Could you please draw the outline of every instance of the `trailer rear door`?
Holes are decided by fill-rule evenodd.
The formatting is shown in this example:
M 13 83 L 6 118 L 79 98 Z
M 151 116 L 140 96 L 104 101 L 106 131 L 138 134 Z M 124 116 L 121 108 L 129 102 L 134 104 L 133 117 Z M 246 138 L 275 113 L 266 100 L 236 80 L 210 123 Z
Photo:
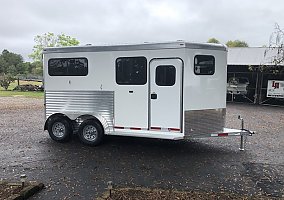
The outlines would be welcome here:
M 183 63 L 181 59 L 174 59 L 153 59 L 150 63 L 149 67 L 150 67 L 150 97 L 149 128 L 150 130 L 165 131 L 174 131 L 181 132 L 182 124 L 182 85 Z

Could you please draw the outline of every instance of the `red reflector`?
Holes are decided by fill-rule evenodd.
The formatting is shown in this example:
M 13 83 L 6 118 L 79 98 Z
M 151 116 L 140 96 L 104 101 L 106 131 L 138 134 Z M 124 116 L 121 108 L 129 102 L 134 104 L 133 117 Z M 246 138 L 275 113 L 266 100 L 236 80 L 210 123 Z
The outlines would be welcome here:
M 218 134 L 218 137 L 221 137 L 228 136 L 228 133 L 222 133 Z
M 168 128 L 169 131 L 180 131 L 180 129 L 176 128 Z
M 141 130 L 141 128 L 131 127 L 130 126 L 130 130 Z
M 124 127 L 116 126 L 113 128 L 120 129 L 124 129 Z
M 161 127 L 151 127 L 152 130 L 161 130 Z

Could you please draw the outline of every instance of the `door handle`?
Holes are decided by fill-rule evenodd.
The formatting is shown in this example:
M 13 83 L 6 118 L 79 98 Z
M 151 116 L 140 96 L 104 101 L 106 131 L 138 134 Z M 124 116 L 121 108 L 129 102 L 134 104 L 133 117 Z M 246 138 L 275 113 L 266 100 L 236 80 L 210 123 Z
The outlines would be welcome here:
M 151 99 L 157 99 L 157 94 L 156 93 L 152 93 L 151 95 Z

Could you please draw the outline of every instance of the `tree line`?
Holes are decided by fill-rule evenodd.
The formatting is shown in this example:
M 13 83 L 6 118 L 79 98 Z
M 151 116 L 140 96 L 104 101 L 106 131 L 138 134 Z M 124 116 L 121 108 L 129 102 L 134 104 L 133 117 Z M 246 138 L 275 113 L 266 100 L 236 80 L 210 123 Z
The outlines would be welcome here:
M 79 45 L 79 41 L 75 38 L 64 34 L 56 35 L 53 33 L 47 33 L 43 35 L 37 35 L 34 40 L 35 44 L 33 48 L 33 52 L 28 56 L 34 61 L 30 62 L 24 62 L 23 57 L 19 54 L 13 53 L 8 50 L 4 49 L 0 55 L 0 74 L 4 74 L 9 75 L 14 77 L 19 75 L 23 76 L 30 75 L 38 76 L 42 76 L 43 71 L 42 62 L 42 52 L 43 48 L 48 47 L 74 46 Z M 234 40 L 236 41 L 228 41 L 226 46 L 233 47 L 248 47 L 248 44 L 244 41 Z M 213 43 L 220 43 L 216 38 L 211 38 L 206 42 Z
M 33 75 L 42 76 L 43 71 L 42 62 L 42 52 L 43 48 L 48 47 L 74 46 L 79 44 L 78 40 L 64 34 L 56 35 L 53 33 L 47 33 L 43 35 L 37 35 L 34 40 L 36 45 L 33 48 L 33 52 L 28 56 L 34 61 L 30 62 L 24 62 L 23 57 L 19 54 L 14 53 L 4 49 L 0 55 L 0 74 L 8 74 L 13 76 L 24 75 Z
M 249 47 L 248 43 L 244 41 L 238 40 L 229 40 L 228 42 L 227 40 L 226 46 L 229 47 Z M 215 43 L 219 44 L 220 43 L 218 39 L 214 38 L 211 38 L 206 42 L 211 43 Z
M 38 62 L 25 62 L 23 61 L 23 57 L 19 54 L 14 53 L 4 49 L 0 55 L 0 74 L 8 74 L 12 76 L 23 75 L 30 75 L 30 74 L 42 76 L 42 64 Z
M 46 47 L 55 47 L 70 46 L 74 46 L 79 45 L 79 41 L 75 38 L 64 34 L 55 35 L 54 33 L 46 33 L 42 35 L 38 35 L 34 38 L 35 44 L 33 48 L 33 52 L 28 56 L 34 61 L 30 62 L 24 62 L 23 57 L 19 54 L 14 53 L 4 49 L 0 55 L 0 86 L 7 90 L 11 82 L 13 82 L 17 77 L 38 76 L 43 77 L 42 50 Z

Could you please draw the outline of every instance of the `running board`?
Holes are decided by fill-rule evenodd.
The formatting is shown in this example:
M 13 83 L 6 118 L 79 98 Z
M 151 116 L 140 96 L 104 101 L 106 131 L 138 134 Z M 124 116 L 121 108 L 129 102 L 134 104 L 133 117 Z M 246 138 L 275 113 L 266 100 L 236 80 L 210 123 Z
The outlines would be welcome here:
M 180 140 L 184 139 L 184 134 L 179 132 L 168 132 L 158 131 L 140 130 L 120 129 L 116 129 L 115 127 L 115 131 L 108 133 L 108 135 L 127 136 L 135 137 L 154 138 L 161 139 L 176 140 Z

